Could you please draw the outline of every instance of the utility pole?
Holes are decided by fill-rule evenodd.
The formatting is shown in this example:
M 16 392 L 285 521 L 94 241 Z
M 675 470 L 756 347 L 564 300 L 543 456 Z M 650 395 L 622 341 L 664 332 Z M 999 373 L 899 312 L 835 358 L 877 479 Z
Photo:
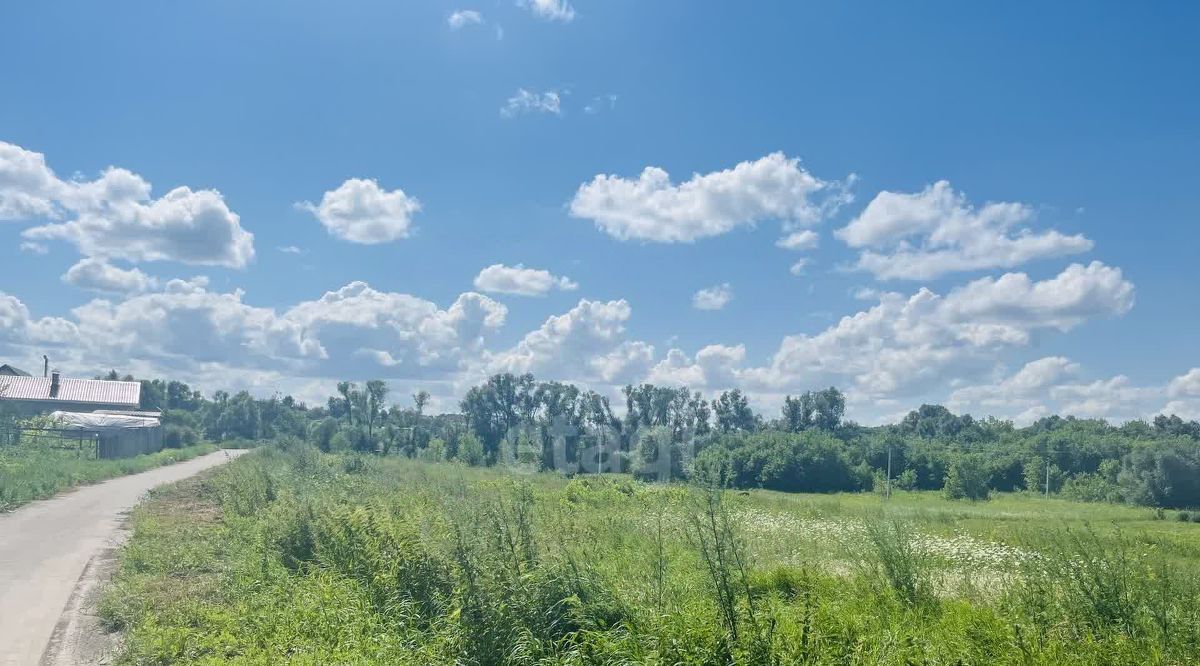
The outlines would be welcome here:
M 887 474 L 885 495 L 887 499 L 890 499 L 891 491 L 892 469 L 892 447 L 889 442 L 887 453 Z
M 1046 463 L 1045 491 L 1045 497 L 1048 498 L 1050 493 L 1050 465 L 1051 465 L 1049 456 L 1047 456 Z

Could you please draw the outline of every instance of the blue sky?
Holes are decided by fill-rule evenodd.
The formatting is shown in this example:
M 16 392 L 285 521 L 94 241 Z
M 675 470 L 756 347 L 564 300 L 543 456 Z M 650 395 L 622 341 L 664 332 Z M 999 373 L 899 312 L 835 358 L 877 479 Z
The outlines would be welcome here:
M 928 400 L 1021 421 L 1059 410 L 1117 420 L 1169 410 L 1200 417 L 1200 269 L 1197 261 L 1200 155 L 1200 10 L 1193 3 L 994 3 L 728 3 L 561 0 L 440 2 L 15 3 L 0 9 L 7 36 L 0 43 L 0 265 L 0 356 L 21 367 L 49 353 L 65 371 L 91 374 L 107 367 L 183 378 L 204 387 L 324 396 L 337 378 L 388 377 L 397 393 L 427 386 L 444 405 L 489 371 L 513 370 L 585 383 L 609 394 L 625 382 L 685 383 L 709 393 L 740 385 L 770 412 L 784 395 L 833 383 L 849 392 L 851 417 L 878 423 Z M 794 250 L 777 247 L 778 239 L 803 231 Z

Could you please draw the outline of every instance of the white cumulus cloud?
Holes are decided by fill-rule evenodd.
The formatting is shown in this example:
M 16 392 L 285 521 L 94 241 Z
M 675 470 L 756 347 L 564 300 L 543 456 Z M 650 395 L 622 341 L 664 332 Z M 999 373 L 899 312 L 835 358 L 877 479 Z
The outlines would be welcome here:
M 339 378 L 450 381 L 483 353 L 486 336 L 503 325 L 507 312 L 505 306 L 477 293 L 463 293 L 446 309 L 412 295 L 375 290 L 365 283 L 353 282 L 317 298 L 282 309 L 249 305 L 240 290 L 224 293 L 211 290 L 205 278 L 168 281 L 162 289 L 115 299 L 96 299 L 72 310 L 70 318 L 33 318 L 21 300 L 0 292 L 0 350 L 13 357 L 47 350 L 61 367 L 88 374 L 116 364 L 180 379 L 236 377 L 249 373 L 265 373 L 294 382 Z M 227 388 L 227 381 L 221 381 L 213 388 Z
M 474 280 L 474 286 L 484 292 L 513 294 L 528 296 L 543 296 L 553 290 L 571 291 L 578 288 L 578 284 L 566 277 L 553 275 L 547 270 L 525 268 L 521 263 L 514 266 L 507 266 L 503 264 L 493 264 L 483 269 Z
M 398 188 L 390 192 L 380 187 L 376 180 L 352 178 L 345 181 L 335 190 L 325 192 L 320 203 L 300 202 L 297 207 L 313 214 L 333 236 L 346 241 L 362 244 L 380 244 L 406 238 L 412 233 L 412 217 L 421 210 L 421 203 Z
M 62 277 L 63 281 L 80 288 L 100 292 L 121 294 L 145 292 L 157 288 L 159 281 L 136 268 L 124 269 L 112 265 L 102 260 L 93 258 L 86 258 L 73 265 Z
M 569 22 L 575 18 L 576 14 L 574 8 L 565 0 L 517 0 L 518 5 L 526 8 L 539 18 L 552 21 Z
M 691 358 L 682 350 L 673 348 L 668 351 L 666 358 L 655 365 L 651 370 L 647 378 L 650 383 L 701 388 L 720 388 L 736 386 L 738 382 L 736 371 L 745 361 L 746 353 L 744 345 L 717 345 L 704 346 Z
M 698 290 L 692 297 L 692 304 L 694 308 L 702 310 L 719 310 L 724 308 L 733 298 L 733 291 L 729 282 L 711 287 Z
M 1018 372 L 990 383 L 961 387 L 952 392 L 946 401 L 946 406 L 956 412 L 1015 419 L 1021 427 L 1049 412 L 1047 405 L 1051 389 L 1080 374 L 1080 365 L 1064 357 L 1046 357 L 1026 363 Z
M 786 336 L 766 367 L 748 369 L 742 375 L 748 386 L 762 390 L 793 390 L 799 386 L 841 385 L 874 399 L 911 396 L 941 385 L 951 377 L 969 377 L 992 365 L 1000 351 L 1029 345 L 1033 332 L 1048 329 L 1066 331 L 1094 318 L 1123 315 L 1132 307 L 1134 287 L 1122 277 L 1120 270 L 1096 262 L 1088 266 L 1072 265 L 1054 278 L 1036 282 L 1020 273 L 980 279 L 941 296 L 925 288 L 908 297 L 895 293 L 878 294 L 879 304 L 842 320 L 818 334 Z
M 54 221 L 24 230 L 25 247 L 44 248 L 45 241 L 62 240 L 75 245 L 84 256 L 136 262 L 170 260 L 189 264 L 245 267 L 254 256 L 253 235 L 242 228 L 239 216 L 230 210 L 220 193 L 213 189 L 193 190 L 186 186 L 176 187 L 157 199 L 151 197 L 151 184 L 136 173 L 118 167 L 109 167 L 94 180 L 62 180 L 47 166 L 43 155 L 0 141 L 0 219 Z
M 1093 242 L 1080 234 L 1067 235 L 1055 230 L 1035 231 L 1027 225 L 1033 218 L 1032 208 L 1018 203 L 988 203 L 976 209 L 946 181 L 940 181 L 917 193 L 880 192 L 857 217 L 834 235 L 861 252 L 854 268 L 872 273 L 879 279 L 928 280 L 950 273 L 993 268 L 1010 268 L 1029 261 L 1086 252 L 1093 247 Z
M 575 217 L 592 220 L 599 228 L 617 239 L 662 242 L 689 242 L 726 233 L 736 228 L 771 219 L 783 221 L 785 229 L 816 224 L 848 199 L 844 184 L 822 181 L 801 167 L 798 159 L 786 157 L 783 153 L 773 153 L 760 159 L 740 163 L 730 169 L 704 174 L 695 174 L 686 182 L 675 184 L 666 170 L 647 166 L 635 180 L 615 175 L 598 175 L 580 187 L 570 203 L 570 214 Z
M 1196 397 L 1200 398 L 1200 368 L 1193 368 L 1185 374 L 1175 378 L 1168 384 L 1168 395 L 1173 398 L 1184 397 Z
M 798 251 L 815 249 L 819 244 L 819 234 L 811 230 L 800 230 L 781 238 L 776 242 L 776 246 L 789 250 Z
M 538 376 L 585 383 L 611 385 L 635 381 L 643 376 L 653 361 L 654 347 L 646 343 L 627 339 L 625 325 L 633 311 L 625 300 L 602 302 L 583 299 L 567 313 L 549 317 L 542 326 L 524 336 L 514 347 L 494 355 L 489 364 L 490 370 L 520 373 L 531 372 Z
M 1160 412 L 1166 414 L 1177 414 L 1182 418 L 1200 420 L 1200 368 L 1193 368 L 1186 373 L 1171 380 L 1167 386 L 1166 393 L 1170 400 Z
M 468 25 L 475 25 L 483 23 L 483 17 L 480 12 L 473 10 L 456 10 L 450 14 L 447 20 L 448 24 L 451 29 L 456 30 Z

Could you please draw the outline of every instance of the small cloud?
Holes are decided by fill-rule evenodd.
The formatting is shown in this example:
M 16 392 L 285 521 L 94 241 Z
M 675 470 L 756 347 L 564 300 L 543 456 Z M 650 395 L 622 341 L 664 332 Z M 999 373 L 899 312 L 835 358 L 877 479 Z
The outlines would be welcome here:
M 802 230 L 790 234 L 776 241 L 776 246 L 788 250 L 799 251 L 815 249 L 819 243 L 819 234 L 811 230 Z
M 296 246 L 292 245 L 293 246 L 283 246 L 276 248 L 281 252 L 287 254 L 301 255 L 306 254 L 306 251 Z
M 554 275 L 545 270 L 527 268 L 520 264 L 509 266 L 501 264 L 494 264 L 482 270 L 474 280 L 474 286 L 484 292 L 512 294 L 527 296 L 543 296 L 553 290 L 570 291 L 578 289 L 579 284 L 566 277 Z
M 692 298 L 692 303 L 694 308 L 702 310 L 721 310 L 733 299 L 733 292 L 730 283 L 723 283 L 723 284 L 697 291 Z
M 804 274 L 806 268 L 809 263 L 809 259 L 805 258 L 797 261 L 789 268 L 789 273 L 794 276 L 799 276 Z
M 482 24 L 484 21 L 482 14 L 474 10 L 457 10 L 450 14 L 447 20 L 449 27 L 453 30 L 458 30 L 468 25 L 475 25 Z
M 502 117 L 509 118 L 528 113 L 548 113 L 556 115 L 562 115 L 560 94 L 556 91 L 534 92 L 521 88 L 513 97 L 509 98 L 504 106 L 499 110 Z
M 544 20 L 567 23 L 573 20 L 576 14 L 574 8 L 565 0 L 517 0 L 517 5 L 528 9 L 535 16 Z
M 20 243 L 20 251 L 41 255 L 46 255 L 49 251 L 48 246 L 44 244 L 30 241 L 27 241 Z
M 388 192 L 373 179 L 352 178 L 345 181 L 335 190 L 325 192 L 320 203 L 298 202 L 295 208 L 312 213 L 334 237 L 351 242 L 362 244 L 379 244 L 406 238 L 412 234 L 412 216 L 421 210 L 421 203 L 398 188 Z
M 63 282 L 92 291 L 122 294 L 139 293 L 158 288 L 158 280 L 144 273 L 136 268 L 122 269 L 109 264 L 102 259 L 86 258 L 73 265 L 62 277 Z

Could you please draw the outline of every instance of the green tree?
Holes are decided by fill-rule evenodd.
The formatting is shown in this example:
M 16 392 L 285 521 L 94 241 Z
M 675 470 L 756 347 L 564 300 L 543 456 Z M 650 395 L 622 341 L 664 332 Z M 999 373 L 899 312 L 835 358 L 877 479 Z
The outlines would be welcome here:
M 717 430 L 723 433 L 755 430 L 757 425 L 757 417 L 749 406 L 747 397 L 738 389 L 733 389 L 722 393 L 714 403 L 713 407 L 717 424 Z
M 366 393 L 367 411 L 366 417 L 367 423 L 367 437 L 373 439 L 374 434 L 373 430 L 376 421 L 383 410 L 384 401 L 388 392 L 387 384 L 381 380 L 369 380 L 365 386 Z
M 417 415 L 419 417 L 423 415 L 424 409 L 430 399 L 430 394 L 423 390 L 414 393 L 412 397 Z
M 308 440 L 322 452 L 330 452 L 332 448 L 332 440 L 338 429 L 337 421 L 332 418 L 324 418 L 310 423 L 307 430 Z
M 472 433 L 466 433 L 460 439 L 456 458 L 460 462 L 474 466 L 480 466 L 486 463 L 486 454 L 482 442 Z
M 949 499 L 987 500 L 990 494 L 989 482 L 990 472 L 981 457 L 976 454 L 962 454 L 952 461 L 949 467 L 943 489 L 944 496 Z
M 354 392 L 355 384 L 348 381 L 341 381 L 337 383 L 337 391 L 343 397 L 346 418 L 348 424 L 353 423 L 353 399 L 352 395 Z

